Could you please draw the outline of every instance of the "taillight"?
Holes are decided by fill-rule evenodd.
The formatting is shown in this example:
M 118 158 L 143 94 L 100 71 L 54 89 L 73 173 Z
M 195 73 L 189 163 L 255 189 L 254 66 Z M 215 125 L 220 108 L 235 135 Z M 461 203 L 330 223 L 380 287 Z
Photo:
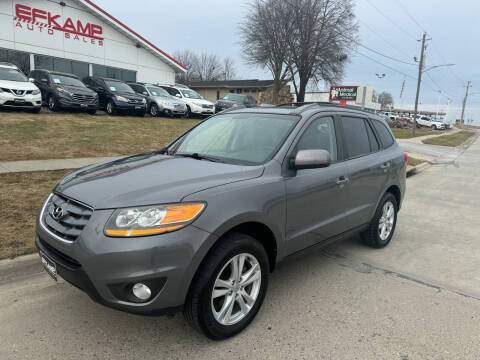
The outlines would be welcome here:
M 405 162 L 408 162 L 408 155 L 405 151 L 404 156 Z

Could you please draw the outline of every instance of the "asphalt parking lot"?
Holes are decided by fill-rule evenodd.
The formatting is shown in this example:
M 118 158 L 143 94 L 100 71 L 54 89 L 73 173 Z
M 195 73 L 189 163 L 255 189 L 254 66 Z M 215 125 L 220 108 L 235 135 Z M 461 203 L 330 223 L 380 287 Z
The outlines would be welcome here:
M 375 251 L 364 247 L 354 238 L 300 258 L 292 259 L 280 265 L 272 276 L 264 306 L 251 326 L 238 336 L 223 342 L 215 342 L 208 340 L 191 329 L 180 314 L 173 317 L 142 317 L 119 312 L 95 304 L 85 294 L 65 283 L 55 285 L 46 274 L 38 274 L 0 285 L 0 359 L 256 359 L 478 359 L 480 352 L 480 225 L 480 142 L 479 138 L 467 149 L 462 149 L 452 161 L 432 167 L 407 180 L 408 190 L 392 244 L 385 249 Z

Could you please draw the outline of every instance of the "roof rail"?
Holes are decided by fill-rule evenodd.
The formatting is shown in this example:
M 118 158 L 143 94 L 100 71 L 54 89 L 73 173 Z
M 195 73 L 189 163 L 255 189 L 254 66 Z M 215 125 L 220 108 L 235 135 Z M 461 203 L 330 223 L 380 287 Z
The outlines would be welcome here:
M 361 107 L 350 105 L 346 105 L 344 106 L 337 103 L 329 102 L 298 102 L 294 103 L 286 103 L 277 105 L 277 107 L 286 107 L 299 108 L 300 111 L 304 111 L 308 109 L 313 106 L 325 106 L 338 107 L 344 109 L 349 109 L 364 112 L 366 112 L 370 114 L 374 114 L 376 113 L 372 110 L 366 109 L 362 109 Z

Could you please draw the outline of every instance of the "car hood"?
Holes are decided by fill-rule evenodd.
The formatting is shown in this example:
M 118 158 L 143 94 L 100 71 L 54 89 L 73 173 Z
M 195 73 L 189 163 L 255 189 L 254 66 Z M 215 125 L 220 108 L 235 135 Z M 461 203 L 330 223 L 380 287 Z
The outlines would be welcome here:
M 210 105 L 214 105 L 213 103 L 207 100 L 203 99 L 196 99 L 184 98 L 182 99 L 186 102 L 193 102 L 201 104 Z
M 36 85 L 28 81 L 27 82 L 13 81 L 4 80 L 0 80 L 0 87 L 5 88 L 17 90 L 34 90 L 38 89 Z
M 75 171 L 66 175 L 57 185 L 53 191 L 84 203 L 96 209 L 104 209 L 178 202 L 188 195 L 205 189 L 261 176 L 263 172 L 263 166 L 248 166 L 218 163 L 197 159 L 147 153 L 89 166 Z

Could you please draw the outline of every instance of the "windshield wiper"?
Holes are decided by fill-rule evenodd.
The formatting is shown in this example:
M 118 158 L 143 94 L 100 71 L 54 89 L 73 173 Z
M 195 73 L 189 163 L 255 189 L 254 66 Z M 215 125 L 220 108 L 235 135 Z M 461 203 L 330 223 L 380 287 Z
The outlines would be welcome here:
M 175 153 L 174 155 L 176 156 L 192 158 L 198 160 L 206 160 L 214 162 L 222 162 L 219 158 L 206 155 L 204 155 L 197 153 Z

